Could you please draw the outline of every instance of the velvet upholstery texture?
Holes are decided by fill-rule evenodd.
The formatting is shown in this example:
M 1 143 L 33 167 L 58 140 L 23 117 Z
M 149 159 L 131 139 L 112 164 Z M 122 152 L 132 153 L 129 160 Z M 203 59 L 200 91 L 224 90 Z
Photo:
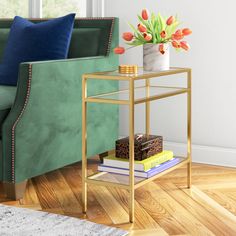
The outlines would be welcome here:
M 69 14 L 69 15 L 37 24 L 32 23 L 32 22 L 18 16 L 15 17 L 12 25 L 10 31 L 6 47 L 4 51 L 2 65 L 0 65 L 0 84 L 5 85 L 11 85 L 15 86 L 17 84 L 19 63 L 30 61 L 54 60 L 59 59 L 63 59 L 67 58 L 71 37 L 74 21 L 75 14 Z
M 7 116 L 10 111 L 10 110 L 13 105 L 15 99 L 16 91 L 16 87 L 10 86 L 0 86 L 0 140 L 1 138 L 1 129 L 3 122 Z
M 2 63 L 2 59 L 4 51 L 6 45 L 10 30 L 9 28 L 4 28 L 0 27 L 0 63 Z
M 99 47 L 100 43 L 101 29 L 97 28 L 92 28 L 88 29 L 86 28 L 83 28 L 79 29 L 74 29 L 73 32 L 69 51 L 68 58 L 75 58 L 86 57 L 97 56 L 98 54 Z
M 10 109 L 11 108 L 13 104 L 15 99 L 16 91 L 17 88 L 12 86 L 0 86 L 0 110 L 6 109 Z
M 2 181 L 18 183 L 25 180 L 76 162 L 81 161 L 81 90 L 82 74 L 97 71 L 112 70 L 117 69 L 118 63 L 118 56 L 114 54 L 112 49 L 118 45 L 118 19 L 112 18 L 104 18 L 99 19 L 77 19 L 74 27 L 77 29 L 80 20 L 82 21 L 81 28 L 86 29 L 98 28 L 105 34 L 100 34 L 101 43 L 99 44 L 97 54 L 102 56 L 69 59 L 22 63 L 20 66 L 16 95 L 13 105 L 10 110 L 2 125 L 2 152 L 2 156 L 0 164 L 3 168 L 0 176 Z M 88 133 L 88 157 L 114 148 L 115 141 L 118 137 L 118 126 L 119 110 L 117 105 L 97 104 L 90 104 L 88 107 L 88 119 L 87 123 Z M 88 86 L 89 94 L 94 94 L 118 90 L 119 86 L 116 81 L 92 81 Z M 6 28 L 9 23 L 8 21 L 0 22 L 0 28 L 2 24 Z M 105 42 L 106 48 L 104 46 L 104 39 L 108 40 Z M 107 27 L 106 31 L 103 30 Z

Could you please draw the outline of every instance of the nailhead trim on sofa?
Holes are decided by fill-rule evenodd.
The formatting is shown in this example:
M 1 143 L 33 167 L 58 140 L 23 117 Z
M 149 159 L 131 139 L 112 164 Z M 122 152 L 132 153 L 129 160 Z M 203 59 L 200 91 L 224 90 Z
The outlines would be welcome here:
M 18 117 L 14 123 L 12 129 L 12 146 L 11 144 L 12 150 L 12 161 L 11 159 L 12 167 L 12 181 L 14 184 L 15 180 L 15 129 L 23 114 L 25 110 L 29 100 L 30 92 L 31 88 L 32 72 L 32 64 L 29 64 L 28 72 L 29 70 L 28 76 L 27 93 L 25 100 L 24 105 Z

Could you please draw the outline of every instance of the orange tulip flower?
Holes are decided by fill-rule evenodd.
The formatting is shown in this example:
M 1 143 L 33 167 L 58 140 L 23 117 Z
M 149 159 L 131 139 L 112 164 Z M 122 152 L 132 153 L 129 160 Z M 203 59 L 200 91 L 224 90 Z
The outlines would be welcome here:
M 172 39 L 175 40 L 179 40 L 183 39 L 184 35 L 182 34 L 182 30 L 178 29 L 180 30 L 178 30 L 172 35 Z
M 165 54 L 165 49 L 164 44 L 160 44 L 159 47 L 159 51 L 162 55 Z
M 166 24 L 169 25 L 173 24 L 173 23 L 175 20 L 176 19 L 172 16 L 171 16 L 167 19 Z
M 145 40 L 149 42 L 150 41 L 152 40 L 152 35 L 148 33 L 143 33 L 143 36 Z
M 175 34 L 178 35 L 182 35 L 182 31 L 183 30 L 179 29 L 177 30 L 176 30 Z
M 172 46 L 175 48 L 180 48 L 180 44 L 176 41 L 172 41 Z
M 142 12 L 142 16 L 143 20 L 148 20 L 149 17 L 149 13 L 147 9 L 143 9 Z
M 184 36 L 183 35 L 179 35 L 173 34 L 172 36 L 172 40 L 179 40 L 183 39 Z
M 138 30 L 143 33 L 144 32 L 148 31 L 147 30 L 146 26 L 140 23 L 139 25 L 138 23 Z
M 188 51 L 190 49 L 190 45 L 185 41 L 181 41 L 180 43 L 180 47 L 185 50 Z
M 122 36 L 124 40 L 128 41 L 132 41 L 133 37 L 134 37 L 133 33 L 129 32 L 127 32 L 123 33 L 123 36 Z
M 166 38 L 166 31 L 164 29 L 160 34 L 161 38 Z
M 185 28 L 182 30 L 182 34 L 185 36 L 192 34 L 192 32 L 189 28 Z
M 117 54 L 124 54 L 125 50 L 125 48 L 123 47 L 119 47 L 119 46 L 115 48 L 114 49 L 114 53 Z

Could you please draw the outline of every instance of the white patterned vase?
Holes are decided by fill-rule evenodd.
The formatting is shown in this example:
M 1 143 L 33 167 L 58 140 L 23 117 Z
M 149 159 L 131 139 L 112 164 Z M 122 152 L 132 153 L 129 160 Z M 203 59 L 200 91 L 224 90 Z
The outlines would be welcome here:
M 165 52 L 163 55 L 159 50 L 159 45 L 161 44 L 153 44 L 149 43 L 151 44 L 144 44 L 143 47 L 143 66 L 145 71 L 157 71 L 168 70 L 169 68 L 169 44 L 164 44 Z

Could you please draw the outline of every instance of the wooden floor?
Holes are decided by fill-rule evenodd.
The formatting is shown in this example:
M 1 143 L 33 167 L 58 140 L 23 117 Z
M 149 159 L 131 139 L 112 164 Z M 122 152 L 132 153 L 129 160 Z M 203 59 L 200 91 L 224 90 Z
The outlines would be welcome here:
M 135 204 L 136 210 L 135 216 L 136 220 L 134 224 L 127 223 L 128 219 L 127 194 L 126 190 L 121 190 L 109 188 L 93 186 L 89 186 L 88 211 L 85 217 L 81 212 L 81 164 L 75 164 L 33 179 L 28 182 L 27 191 L 23 199 L 19 201 L 8 201 L 2 192 L 2 186 L 0 186 L 0 202 L 4 204 L 46 211 L 81 218 L 85 218 L 94 222 L 122 228 L 130 231 L 130 235 L 136 236 L 169 235 L 198 235 L 202 236 L 207 235 L 233 236 L 236 235 L 236 170 L 234 169 L 203 165 L 197 164 L 193 164 L 193 169 L 192 173 L 193 185 L 191 190 L 186 189 L 186 168 L 184 167 L 172 172 L 165 176 L 136 190 L 136 200 Z M 94 171 L 97 160 L 92 160 L 89 166 L 90 171 Z

